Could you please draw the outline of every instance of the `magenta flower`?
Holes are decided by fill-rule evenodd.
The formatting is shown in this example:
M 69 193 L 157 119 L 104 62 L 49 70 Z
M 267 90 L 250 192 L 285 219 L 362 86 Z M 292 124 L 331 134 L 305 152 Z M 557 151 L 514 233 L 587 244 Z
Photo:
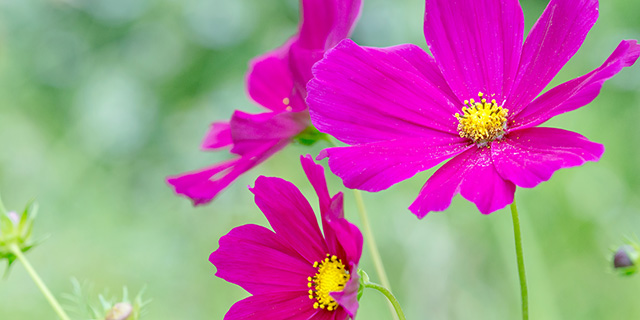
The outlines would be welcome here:
M 274 231 L 264 227 L 250 224 L 235 228 L 219 240 L 219 249 L 211 254 L 210 260 L 217 268 L 217 276 L 225 280 L 239 285 L 249 292 L 251 296 L 234 304 L 223 319 L 340 319 L 354 318 L 358 307 L 357 293 L 359 286 L 357 267 L 362 252 L 363 238 L 358 228 L 344 219 L 342 192 L 330 198 L 322 166 L 315 164 L 310 156 L 301 157 L 302 166 L 319 199 L 323 233 L 320 229 L 314 213 L 309 203 L 294 185 L 282 179 L 260 176 L 251 190 L 254 194 L 256 203 L 268 220 Z
M 584 75 L 538 95 L 579 48 L 598 16 L 598 2 L 594 0 L 552 0 L 523 43 L 523 13 L 517 0 L 427 0 L 424 27 L 425 38 L 434 58 L 416 46 L 408 44 L 385 48 L 361 47 L 346 39 L 326 54 L 313 68 L 314 78 L 308 85 L 308 101 L 313 125 L 351 146 L 325 149 L 319 157 L 328 157 L 331 170 L 342 179 L 347 187 L 376 192 L 452 158 L 430 177 L 409 209 L 420 218 L 432 211 L 446 210 L 457 193 L 475 204 L 482 213 L 487 214 L 512 203 L 516 186 L 531 188 L 549 179 L 557 169 L 582 165 L 587 161 L 598 161 L 604 150 L 603 146 L 589 141 L 578 133 L 552 128 L 535 127 L 555 116 L 584 106 L 596 97 L 605 81 L 635 62 L 640 54 L 640 47 L 635 39 L 622 41 L 603 65 Z
M 248 92 L 252 99 L 270 111 L 259 114 L 250 114 L 236 110 L 229 122 L 219 122 L 213 123 L 202 144 L 203 150 L 217 150 L 230 147 L 230 153 L 237 155 L 234 159 L 203 169 L 169 178 L 166 181 L 174 188 L 176 193 L 189 197 L 195 205 L 208 203 L 220 192 L 242 174 L 265 160 L 286 146 L 298 135 L 310 126 L 308 108 L 304 100 L 306 96 L 306 84 L 311 78 L 311 66 L 323 56 L 324 52 L 349 35 L 360 11 L 361 0 L 301 0 L 302 20 L 297 34 L 281 47 L 251 61 L 247 79 Z

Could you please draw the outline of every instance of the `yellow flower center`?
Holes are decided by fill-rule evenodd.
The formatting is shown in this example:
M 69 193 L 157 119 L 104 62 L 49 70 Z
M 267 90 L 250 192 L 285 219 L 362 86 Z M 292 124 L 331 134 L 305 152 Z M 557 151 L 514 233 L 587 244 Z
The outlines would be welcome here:
M 346 284 L 350 280 L 350 275 L 341 260 L 334 255 L 327 254 L 327 257 L 323 260 L 319 262 L 314 262 L 313 267 L 317 269 L 317 271 L 314 276 L 308 277 L 309 297 L 311 300 L 315 300 L 313 307 L 316 309 L 320 308 L 332 311 L 338 307 L 338 303 L 330 296 L 330 292 L 338 292 L 343 291 Z
M 457 129 L 459 133 L 460 137 L 470 139 L 480 147 L 487 146 L 490 142 L 503 137 L 506 129 L 508 110 L 498 106 L 495 99 L 488 102 L 484 95 L 481 91 L 478 95 L 480 102 L 473 99 L 463 101 L 465 105 L 462 109 L 463 114 L 456 113 L 455 116 L 459 122 Z

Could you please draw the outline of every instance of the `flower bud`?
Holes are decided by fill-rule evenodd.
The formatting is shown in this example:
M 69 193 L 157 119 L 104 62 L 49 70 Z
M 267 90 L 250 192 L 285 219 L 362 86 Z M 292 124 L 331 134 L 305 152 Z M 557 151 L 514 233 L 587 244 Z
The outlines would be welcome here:
M 640 256 L 639 251 L 637 247 L 633 245 L 621 245 L 614 255 L 613 262 L 614 268 L 619 272 L 624 275 L 630 275 L 635 274 L 638 270 L 638 265 Z
M 18 250 L 25 252 L 32 248 L 35 244 L 31 238 L 37 207 L 33 204 L 29 204 L 21 214 L 14 212 L 4 212 L 4 210 L 0 210 L 0 260 L 7 259 L 9 266 L 16 259 L 15 252 Z
M 126 302 L 121 302 L 116 304 L 110 309 L 105 318 L 105 320 L 124 320 L 128 319 L 131 314 L 133 310 L 133 308 L 131 304 Z

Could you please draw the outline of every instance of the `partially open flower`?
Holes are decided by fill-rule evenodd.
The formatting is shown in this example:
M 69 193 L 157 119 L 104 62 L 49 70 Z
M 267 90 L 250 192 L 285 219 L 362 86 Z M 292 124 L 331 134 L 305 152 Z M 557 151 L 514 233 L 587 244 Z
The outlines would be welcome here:
M 133 308 L 131 304 L 126 302 L 121 302 L 116 304 L 115 304 L 107 314 L 105 320 L 124 320 L 128 319 L 131 314 L 133 310 Z

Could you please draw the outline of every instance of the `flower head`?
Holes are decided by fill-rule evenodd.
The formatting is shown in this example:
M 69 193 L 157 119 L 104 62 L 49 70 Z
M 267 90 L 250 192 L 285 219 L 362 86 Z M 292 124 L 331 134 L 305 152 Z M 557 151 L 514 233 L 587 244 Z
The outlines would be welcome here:
M 635 39 L 622 41 L 603 65 L 585 75 L 564 83 L 540 95 L 543 90 L 580 47 L 598 15 L 598 0 L 551 0 L 523 43 L 523 13 L 517 0 L 426 0 L 424 34 L 433 57 L 417 46 L 408 44 L 385 48 L 361 47 L 349 40 L 342 41 L 313 67 L 314 78 L 308 84 L 308 101 L 313 125 L 351 146 L 325 149 L 318 158 L 328 157 L 331 170 L 342 179 L 347 187 L 376 192 L 452 158 L 430 177 L 409 209 L 421 219 L 429 212 L 446 210 L 457 193 L 475 204 L 482 213 L 487 214 L 512 203 L 516 186 L 531 188 L 549 179 L 556 170 L 581 165 L 587 161 L 598 161 L 605 148 L 574 132 L 537 126 L 557 115 L 582 107 L 595 99 L 605 81 L 638 59 L 640 47 Z
M 252 99 L 270 111 L 258 114 L 250 114 L 240 111 L 235 111 L 229 122 L 214 122 L 201 145 L 204 150 L 217 150 L 230 147 L 230 152 L 237 156 L 233 159 L 204 169 L 168 178 L 167 182 L 174 188 L 176 193 L 191 198 L 195 205 L 208 203 L 221 191 L 242 174 L 265 160 L 294 140 L 296 136 L 302 134 L 307 138 L 306 130 L 310 125 L 308 108 L 304 100 L 306 96 L 306 84 L 311 78 L 311 66 L 321 58 L 326 50 L 332 47 L 349 34 L 358 16 L 360 10 L 361 0 L 301 0 L 302 16 L 298 34 L 294 36 L 281 47 L 255 59 L 250 64 L 250 69 L 247 75 L 247 84 L 248 92 Z
M 358 228 L 344 219 L 342 192 L 330 197 L 327 187 L 322 166 L 315 164 L 309 155 L 301 158 L 303 168 L 318 196 L 321 212 L 322 232 L 310 204 L 293 184 L 282 179 L 260 176 L 251 190 L 255 196 L 255 202 L 268 219 L 273 231 L 264 227 L 250 224 L 235 228 L 219 240 L 219 249 L 212 253 L 209 260 L 216 266 L 218 277 L 239 285 L 249 292 L 251 296 L 234 304 L 226 315 L 224 319 L 346 319 L 355 316 L 358 306 L 357 298 L 359 283 L 357 267 L 362 251 L 363 238 Z
M 32 236 L 33 227 L 37 212 L 37 205 L 31 202 L 27 205 L 23 212 L 19 214 L 15 212 L 5 212 L 0 199 L 0 260 L 7 259 L 9 267 L 16 259 L 15 250 L 26 252 L 35 246 L 37 243 Z

